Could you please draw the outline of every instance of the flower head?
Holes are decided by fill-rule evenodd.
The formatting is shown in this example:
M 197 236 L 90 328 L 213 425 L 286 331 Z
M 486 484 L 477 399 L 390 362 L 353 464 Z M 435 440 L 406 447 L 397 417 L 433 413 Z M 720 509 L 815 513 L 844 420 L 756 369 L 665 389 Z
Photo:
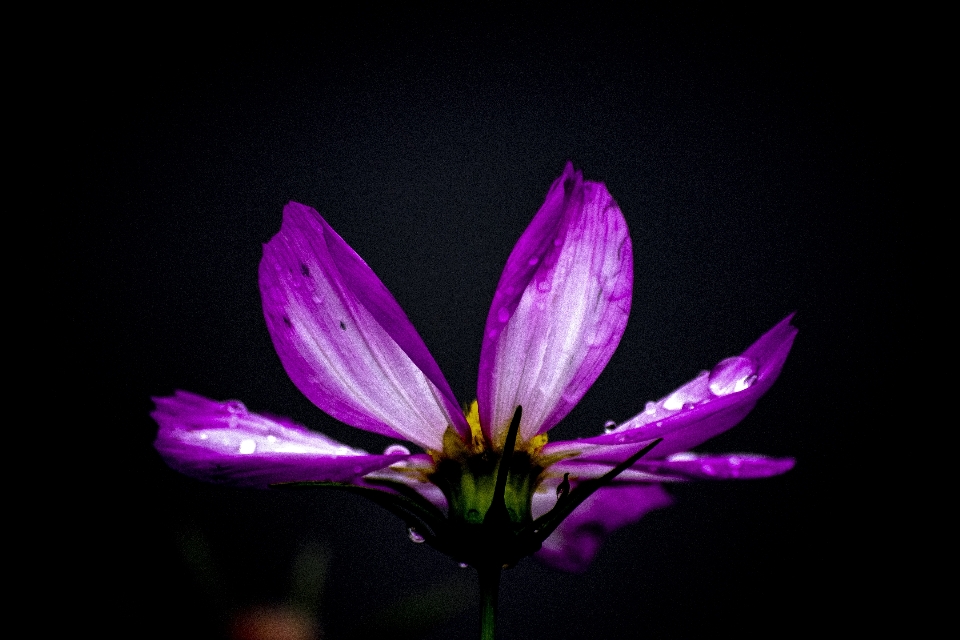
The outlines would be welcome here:
M 629 314 L 633 281 L 631 244 L 624 217 L 603 184 L 587 181 L 569 163 L 510 255 L 496 290 L 483 333 L 476 400 L 463 411 L 426 346 L 382 281 L 313 208 L 292 202 L 285 207 L 281 231 L 265 246 L 259 273 L 266 324 L 284 367 L 297 387 L 318 407 L 346 424 L 419 445 L 426 453 L 412 453 L 402 445 L 391 445 L 380 455 L 354 449 L 283 419 L 251 413 L 239 402 L 217 402 L 182 391 L 156 401 L 154 417 L 160 426 L 155 446 L 171 467 L 202 480 L 248 486 L 330 486 L 362 493 L 408 520 L 419 538 L 471 565 L 511 563 L 532 552 L 559 569 L 582 570 L 589 564 L 605 534 L 671 502 L 661 484 L 696 479 L 759 478 L 786 472 L 794 461 L 747 454 L 701 455 L 688 450 L 737 424 L 778 377 L 796 332 L 787 317 L 741 354 L 725 360 L 602 435 L 549 443 L 546 432 L 563 419 L 594 383 L 619 343 Z

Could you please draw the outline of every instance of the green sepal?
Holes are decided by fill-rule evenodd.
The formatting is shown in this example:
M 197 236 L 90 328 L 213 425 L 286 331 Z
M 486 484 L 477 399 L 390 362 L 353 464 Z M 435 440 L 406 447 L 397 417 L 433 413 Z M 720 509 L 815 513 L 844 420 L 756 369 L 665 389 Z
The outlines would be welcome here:
M 528 535 L 542 543 L 557 527 L 566 518 L 581 504 L 596 491 L 611 483 L 615 478 L 656 446 L 663 438 L 658 438 L 619 464 L 601 477 L 580 482 L 575 488 L 566 495 L 559 498 L 557 504 L 548 512 L 525 527 L 520 533 L 520 538 Z

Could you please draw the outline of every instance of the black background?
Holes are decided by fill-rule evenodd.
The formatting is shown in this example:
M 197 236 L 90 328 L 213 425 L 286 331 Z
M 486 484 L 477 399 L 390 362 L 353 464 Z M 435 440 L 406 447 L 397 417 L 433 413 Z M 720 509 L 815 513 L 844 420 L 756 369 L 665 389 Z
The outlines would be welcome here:
M 815 630 L 858 617 L 847 598 L 864 585 L 859 546 L 867 511 L 863 445 L 877 429 L 860 400 L 882 361 L 887 340 L 880 326 L 893 285 L 896 245 L 886 221 L 896 216 L 895 102 L 886 98 L 898 46 L 882 24 L 804 16 L 656 15 L 629 17 L 605 11 L 458 15 L 384 13 L 369 9 L 351 20 L 291 21 L 277 37 L 240 27 L 93 39 L 71 60 L 82 152 L 77 168 L 74 289 L 79 295 L 69 314 L 86 351 L 80 363 L 96 416 L 85 439 L 103 458 L 91 458 L 88 523 L 95 569 L 110 576 L 90 594 L 112 613 L 97 617 L 107 636 L 217 638 L 231 610 L 286 601 L 296 554 L 312 543 L 328 561 L 318 615 L 326 638 L 348 637 L 373 614 L 395 622 L 393 637 L 473 638 L 477 635 L 474 575 L 427 547 L 410 544 L 401 521 L 356 497 L 340 495 L 291 495 L 208 487 L 170 472 L 154 452 L 150 397 L 184 389 L 218 399 L 240 398 L 253 410 L 285 415 L 353 446 L 379 451 L 391 441 L 337 423 L 310 404 L 287 379 L 262 320 L 256 273 L 262 246 L 279 228 L 283 204 L 292 199 L 314 207 L 375 270 L 416 325 L 461 402 L 474 398 L 481 331 L 493 291 L 508 254 L 567 160 L 609 188 L 627 218 L 635 254 L 634 309 L 617 353 L 586 397 L 551 434 L 553 440 L 598 433 L 607 419 L 623 420 L 724 357 L 738 353 L 792 310 L 800 332 L 780 380 L 741 425 L 699 448 L 797 457 L 797 468 L 779 479 L 671 486 L 678 503 L 612 535 L 585 575 L 560 574 L 529 560 L 504 574 L 500 619 L 504 638 L 686 637 L 723 630 L 753 637 L 781 629 Z

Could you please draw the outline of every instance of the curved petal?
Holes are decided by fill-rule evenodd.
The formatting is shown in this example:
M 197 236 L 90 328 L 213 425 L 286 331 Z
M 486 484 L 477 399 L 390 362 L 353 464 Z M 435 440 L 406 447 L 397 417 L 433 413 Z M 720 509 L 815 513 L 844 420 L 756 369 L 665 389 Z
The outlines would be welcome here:
M 470 430 L 446 381 L 422 340 L 390 293 L 369 267 L 312 208 L 291 202 L 285 207 L 281 231 L 265 245 L 259 274 L 264 313 L 273 342 L 288 374 L 300 390 L 317 406 L 346 424 L 394 437 L 404 438 L 430 449 L 441 450 L 444 430 L 451 424 L 466 437 Z
M 479 419 L 486 435 L 495 441 L 506 430 L 518 404 L 524 408 L 519 433 L 524 441 L 553 427 L 575 405 L 599 375 L 619 343 L 630 311 L 633 278 L 631 245 L 624 217 L 603 184 L 584 181 L 568 162 L 562 176 L 553 184 L 543 205 L 514 248 L 498 284 L 486 324 L 481 350 L 478 384 Z
M 685 451 L 731 428 L 744 418 L 776 380 L 788 355 L 797 331 L 790 323 L 792 313 L 766 333 L 739 356 L 724 359 L 710 371 L 705 371 L 657 402 L 648 402 L 645 410 L 606 434 L 594 437 L 548 444 L 544 449 L 544 455 L 580 451 L 586 454 L 595 449 L 597 445 L 621 445 L 644 442 L 663 437 L 652 454 L 659 458 Z
M 556 530 L 545 540 L 541 549 L 535 556 L 541 562 L 557 569 L 574 572 L 582 572 L 588 568 L 604 539 L 616 529 L 638 520 L 650 511 L 672 505 L 673 499 L 659 484 L 615 484 L 599 490 L 592 495 L 558 526 Z M 540 505 L 544 512 L 551 507 Z M 541 514 L 534 512 L 535 517 Z
M 327 481 L 348 482 L 368 473 L 405 459 L 408 455 L 373 455 L 347 446 L 282 418 L 272 418 L 250 412 L 238 401 L 219 402 L 178 390 L 173 397 L 154 398 L 156 408 L 152 415 L 160 427 L 154 445 L 167 464 L 181 473 L 204 481 L 241 486 L 265 488 L 274 483 L 306 481 Z

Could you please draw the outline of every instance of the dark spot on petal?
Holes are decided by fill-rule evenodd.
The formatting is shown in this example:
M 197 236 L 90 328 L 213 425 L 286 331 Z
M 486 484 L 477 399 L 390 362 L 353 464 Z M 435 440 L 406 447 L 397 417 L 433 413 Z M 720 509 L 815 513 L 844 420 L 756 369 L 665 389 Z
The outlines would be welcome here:
M 302 275 L 306 277 L 310 277 L 310 271 L 308 267 L 305 263 L 301 263 L 300 266 Z
M 287 327 L 292 327 L 292 324 L 290 320 L 287 316 L 283 316 L 282 320 Z
M 339 324 L 340 324 L 340 328 L 343 330 L 346 330 L 346 327 L 344 321 L 341 320 Z

